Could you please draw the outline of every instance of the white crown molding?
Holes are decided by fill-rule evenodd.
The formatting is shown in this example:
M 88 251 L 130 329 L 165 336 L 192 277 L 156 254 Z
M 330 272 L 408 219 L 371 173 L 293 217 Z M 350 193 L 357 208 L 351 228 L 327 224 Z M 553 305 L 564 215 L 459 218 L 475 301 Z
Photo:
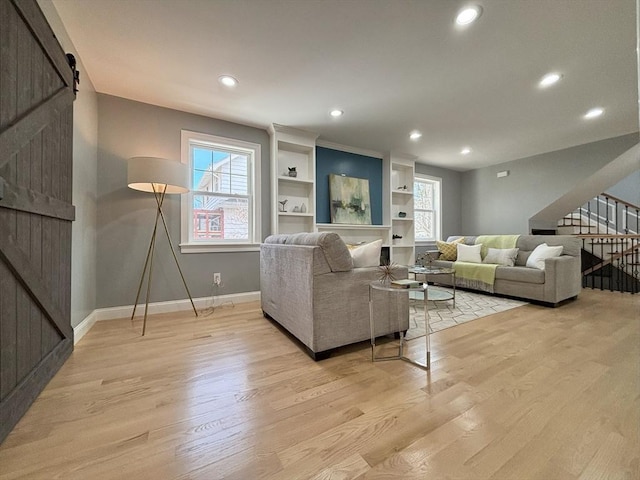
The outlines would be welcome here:
M 366 156 L 371 157 L 383 159 L 384 158 L 384 154 L 376 151 L 370 150 L 338 144 L 322 140 L 317 140 L 315 145 L 322 147 L 345 152 Z
M 269 126 L 267 130 L 271 136 L 275 135 L 277 133 L 293 136 L 303 137 L 304 138 L 311 141 L 315 141 L 318 137 L 316 133 L 296 128 L 273 123 Z

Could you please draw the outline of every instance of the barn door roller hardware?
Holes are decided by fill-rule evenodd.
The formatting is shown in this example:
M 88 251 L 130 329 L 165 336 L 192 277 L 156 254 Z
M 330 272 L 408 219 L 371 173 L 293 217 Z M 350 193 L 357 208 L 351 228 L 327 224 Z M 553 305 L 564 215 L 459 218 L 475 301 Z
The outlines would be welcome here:
M 73 88 L 74 96 L 79 91 L 77 87 L 80 82 L 79 78 L 81 73 L 76 69 L 76 60 L 74 55 L 70 53 L 65 54 L 68 62 L 73 74 Z

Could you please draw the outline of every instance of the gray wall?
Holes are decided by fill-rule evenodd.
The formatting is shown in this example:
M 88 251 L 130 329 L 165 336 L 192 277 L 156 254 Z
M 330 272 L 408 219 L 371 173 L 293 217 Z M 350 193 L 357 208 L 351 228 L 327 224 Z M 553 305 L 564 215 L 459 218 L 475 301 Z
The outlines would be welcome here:
M 606 192 L 620 199 L 630 203 L 636 206 L 640 206 L 640 170 L 637 170 L 615 185 L 605 191 Z
M 486 234 L 529 234 L 528 219 L 568 191 L 574 186 L 599 170 L 638 142 L 638 134 L 634 133 L 601 141 L 512 161 L 463 173 L 461 179 L 461 234 L 473 235 Z M 498 171 L 509 170 L 509 176 L 502 178 L 495 177 Z
M 72 200 L 76 210 L 76 218 L 72 225 L 71 324 L 74 328 L 92 313 L 96 306 L 96 236 L 97 208 L 96 195 L 97 181 L 98 123 L 98 110 L 97 95 L 80 57 L 76 51 L 51 1 L 42 1 L 38 3 L 65 52 L 72 52 L 76 58 L 78 69 L 81 73 L 81 81 L 74 106 L 73 155 L 73 183 Z
M 442 229 L 441 236 L 444 240 L 449 236 L 454 235 L 458 235 L 462 228 L 461 217 L 461 172 L 451 170 L 419 163 L 416 163 L 415 168 L 416 173 L 442 178 Z M 433 250 L 432 245 L 422 246 L 416 246 L 416 255 L 426 250 Z
M 152 195 L 127 188 L 127 159 L 136 156 L 154 156 L 180 160 L 181 129 L 228 137 L 260 144 L 262 156 L 262 238 L 266 237 L 270 229 L 269 220 L 270 216 L 269 197 L 270 140 L 267 132 L 260 129 L 105 95 L 98 94 L 99 118 L 97 278 L 97 308 L 127 305 L 133 305 L 149 243 L 155 217 L 155 201 Z M 223 286 L 216 294 L 259 291 L 259 252 L 215 253 L 200 253 L 180 254 L 178 246 L 180 239 L 180 195 L 169 195 L 165 200 L 164 210 L 180 264 L 193 298 L 212 296 L 212 283 L 213 271 L 222 273 Z M 164 234 L 158 236 L 154 264 L 151 302 L 174 300 L 187 298 Z
M 74 105 L 74 133 L 73 202 L 76 207 L 76 220 L 73 225 L 71 323 L 76 326 L 97 308 L 133 304 L 154 218 L 155 204 L 152 196 L 128 189 L 126 185 L 126 159 L 138 155 L 153 155 L 180 158 L 180 132 L 182 128 L 251 141 L 262 145 L 262 238 L 270 231 L 269 180 L 269 137 L 263 130 L 144 104 L 106 95 L 97 94 L 50 0 L 40 0 L 39 4 L 65 50 L 76 55 L 82 75 L 79 94 Z M 528 233 L 528 218 L 636 143 L 639 135 L 633 134 L 463 173 L 417 163 L 415 172 L 443 178 L 443 238 L 457 234 L 506 233 Z M 181 254 L 177 252 L 193 297 L 211 296 L 211 272 L 221 272 L 225 281 L 221 294 L 259 290 L 259 252 L 200 254 Z M 160 236 L 151 301 L 183 299 L 185 294 L 164 239 Z M 640 205 L 640 170 L 608 190 L 611 194 Z M 167 198 L 166 211 L 173 241 L 178 244 L 180 236 L 180 200 L 176 196 Z M 510 170 L 510 177 L 497 180 L 495 173 L 502 170 Z

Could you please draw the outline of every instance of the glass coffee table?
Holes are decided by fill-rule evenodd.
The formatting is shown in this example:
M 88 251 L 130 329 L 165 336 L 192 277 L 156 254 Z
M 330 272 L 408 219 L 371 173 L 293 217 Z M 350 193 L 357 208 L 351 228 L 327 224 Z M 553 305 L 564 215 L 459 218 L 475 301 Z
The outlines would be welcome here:
M 446 267 L 437 267 L 431 266 L 423 267 L 418 265 L 409 268 L 409 273 L 414 274 L 417 281 L 420 274 L 424 277 L 424 282 L 428 281 L 428 276 L 449 275 L 452 285 L 450 288 L 429 286 L 427 293 L 427 300 L 432 301 L 444 301 L 453 300 L 453 308 L 455 308 L 456 284 L 456 274 L 455 269 Z M 422 292 L 417 292 L 411 295 L 411 298 L 415 300 L 422 300 L 421 296 Z
M 398 288 L 392 287 L 387 283 L 377 281 L 369 283 L 369 296 L 372 360 L 374 362 L 389 360 L 402 360 L 422 368 L 426 370 L 430 370 L 430 335 L 429 318 L 427 306 L 427 298 L 430 299 L 431 294 L 425 295 L 427 285 L 420 283 L 419 286 L 408 288 Z M 405 349 L 408 344 L 405 335 L 404 327 L 401 323 L 400 317 L 396 317 L 396 322 L 394 329 L 399 337 L 399 341 L 396 355 L 376 356 L 376 332 L 378 329 L 375 323 L 374 307 L 373 296 L 376 291 L 381 292 L 389 293 L 396 297 L 396 304 L 402 295 L 410 295 L 415 294 L 422 295 L 424 302 L 424 314 L 425 328 L 424 343 L 424 363 L 405 355 Z M 418 337 L 410 341 L 413 342 L 422 338 Z M 420 354 L 422 357 L 422 350 L 420 347 Z M 416 347 L 418 344 L 411 343 Z

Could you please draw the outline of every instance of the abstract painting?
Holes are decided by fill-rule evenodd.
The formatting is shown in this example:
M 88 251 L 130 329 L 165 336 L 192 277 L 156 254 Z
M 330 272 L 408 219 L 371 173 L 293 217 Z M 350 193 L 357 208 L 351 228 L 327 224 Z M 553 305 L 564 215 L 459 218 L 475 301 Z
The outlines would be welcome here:
M 344 175 L 329 174 L 329 181 L 330 206 L 331 216 L 331 223 L 344 224 L 371 225 L 371 209 L 369 187 L 369 180 L 365 179 L 343 176 Z

